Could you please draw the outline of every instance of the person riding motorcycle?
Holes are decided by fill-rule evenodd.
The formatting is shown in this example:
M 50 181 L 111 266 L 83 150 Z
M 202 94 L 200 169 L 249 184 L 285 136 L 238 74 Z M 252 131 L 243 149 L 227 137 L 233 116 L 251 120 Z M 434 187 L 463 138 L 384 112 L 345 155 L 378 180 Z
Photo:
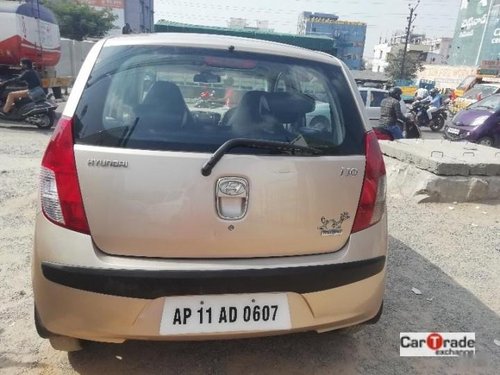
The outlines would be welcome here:
M 427 114 L 429 121 L 432 120 L 432 113 L 435 112 L 441 108 L 442 104 L 442 99 L 437 88 L 433 88 L 430 92 L 428 97 L 424 100 L 430 103 L 430 105 L 427 111 Z
M 398 139 L 403 138 L 403 133 L 400 126 L 399 127 L 398 122 L 404 124 L 406 123 L 406 119 L 402 112 L 400 103 L 401 99 L 402 91 L 400 87 L 394 87 L 389 90 L 389 96 L 381 101 L 381 105 L 380 126 L 386 129 L 390 132 L 394 139 Z
M 415 96 L 415 100 L 421 100 L 429 96 L 429 91 L 425 88 L 418 88 L 416 91 Z
M 23 71 L 21 75 L 2 82 L 1 81 L 0 86 L 3 86 L 9 83 L 18 82 L 26 82 L 28 88 L 24 90 L 14 91 L 9 93 L 7 97 L 6 101 L 0 114 L 4 115 L 8 115 L 17 100 L 27 97 L 31 97 L 33 99 L 34 96 L 38 96 L 43 90 L 41 86 L 41 82 L 39 77 L 37 73 L 33 68 L 33 64 L 31 60 L 26 58 L 22 58 L 20 62 Z

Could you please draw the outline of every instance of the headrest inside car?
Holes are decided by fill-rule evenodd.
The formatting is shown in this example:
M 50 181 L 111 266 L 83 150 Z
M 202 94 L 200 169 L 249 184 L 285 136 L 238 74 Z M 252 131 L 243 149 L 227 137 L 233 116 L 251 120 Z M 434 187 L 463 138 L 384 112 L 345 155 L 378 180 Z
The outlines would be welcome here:
M 266 98 L 269 104 L 271 112 L 277 120 L 283 123 L 294 123 L 307 113 L 314 111 L 315 107 L 315 101 L 313 98 L 301 93 L 278 92 L 276 93 L 266 93 Z

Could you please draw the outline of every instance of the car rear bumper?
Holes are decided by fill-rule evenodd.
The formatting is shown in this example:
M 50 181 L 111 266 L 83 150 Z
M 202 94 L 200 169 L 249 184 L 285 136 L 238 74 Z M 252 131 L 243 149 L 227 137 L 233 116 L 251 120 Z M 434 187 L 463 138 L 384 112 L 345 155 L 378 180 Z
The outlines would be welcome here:
M 306 293 L 334 288 L 354 283 L 375 275 L 382 271 L 385 265 L 385 256 L 347 263 L 299 267 L 256 269 L 207 271 L 198 270 L 192 271 L 107 269 L 70 266 L 46 262 L 42 262 L 41 266 L 43 275 L 49 281 L 83 291 L 133 298 L 152 299 L 168 296 L 244 293 L 281 292 L 293 291 L 299 293 Z
M 201 260 L 166 260 L 111 257 L 96 250 L 89 236 L 65 230 L 49 222 L 39 214 L 36 225 L 44 228 L 36 231 L 32 273 L 35 302 L 41 322 L 47 330 L 55 334 L 97 341 L 122 342 L 128 339 L 167 340 L 190 340 L 262 336 L 310 330 L 324 331 L 361 323 L 374 317 L 380 309 L 383 297 L 386 271 L 387 233 L 385 216 L 380 223 L 352 236 L 344 248 L 334 253 L 308 256 L 261 259 Z M 262 292 L 286 292 L 290 311 L 291 329 L 284 331 L 271 331 L 173 335 L 163 335 L 159 333 L 163 308 L 172 296 L 187 295 L 259 293 Z M 60 236 L 72 239 L 72 247 L 63 248 Z

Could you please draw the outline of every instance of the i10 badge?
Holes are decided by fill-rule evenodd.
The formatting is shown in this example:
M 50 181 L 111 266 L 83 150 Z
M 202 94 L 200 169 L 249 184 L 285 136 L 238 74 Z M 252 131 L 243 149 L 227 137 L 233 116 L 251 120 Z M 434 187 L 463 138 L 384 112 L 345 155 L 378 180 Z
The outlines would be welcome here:
M 251 331 L 286 330 L 291 328 L 291 323 L 288 300 L 286 293 L 259 293 L 255 294 L 238 294 L 166 297 L 160 327 L 160 335 L 166 335 L 234 332 Z
M 354 177 L 358 175 L 359 174 L 359 170 L 356 168 L 351 168 L 341 167 L 341 169 L 340 176 L 347 177 Z

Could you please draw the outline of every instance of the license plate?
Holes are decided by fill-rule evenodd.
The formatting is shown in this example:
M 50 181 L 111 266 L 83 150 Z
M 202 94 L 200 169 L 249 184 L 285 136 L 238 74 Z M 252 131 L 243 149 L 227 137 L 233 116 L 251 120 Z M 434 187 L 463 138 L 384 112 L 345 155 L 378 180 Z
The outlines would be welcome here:
M 291 323 L 287 295 L 283 293 L 259 293 L 255 294 L 238 294 L 166 297 L 160 327 L 160 335 L 211 333 L 228 332 L 285 330 L 291 328 Z
M 460 133 L 460 130 L 455 128 L 449 128 L 448 130 L 448 134 L 449 133 L 457 135 Z

